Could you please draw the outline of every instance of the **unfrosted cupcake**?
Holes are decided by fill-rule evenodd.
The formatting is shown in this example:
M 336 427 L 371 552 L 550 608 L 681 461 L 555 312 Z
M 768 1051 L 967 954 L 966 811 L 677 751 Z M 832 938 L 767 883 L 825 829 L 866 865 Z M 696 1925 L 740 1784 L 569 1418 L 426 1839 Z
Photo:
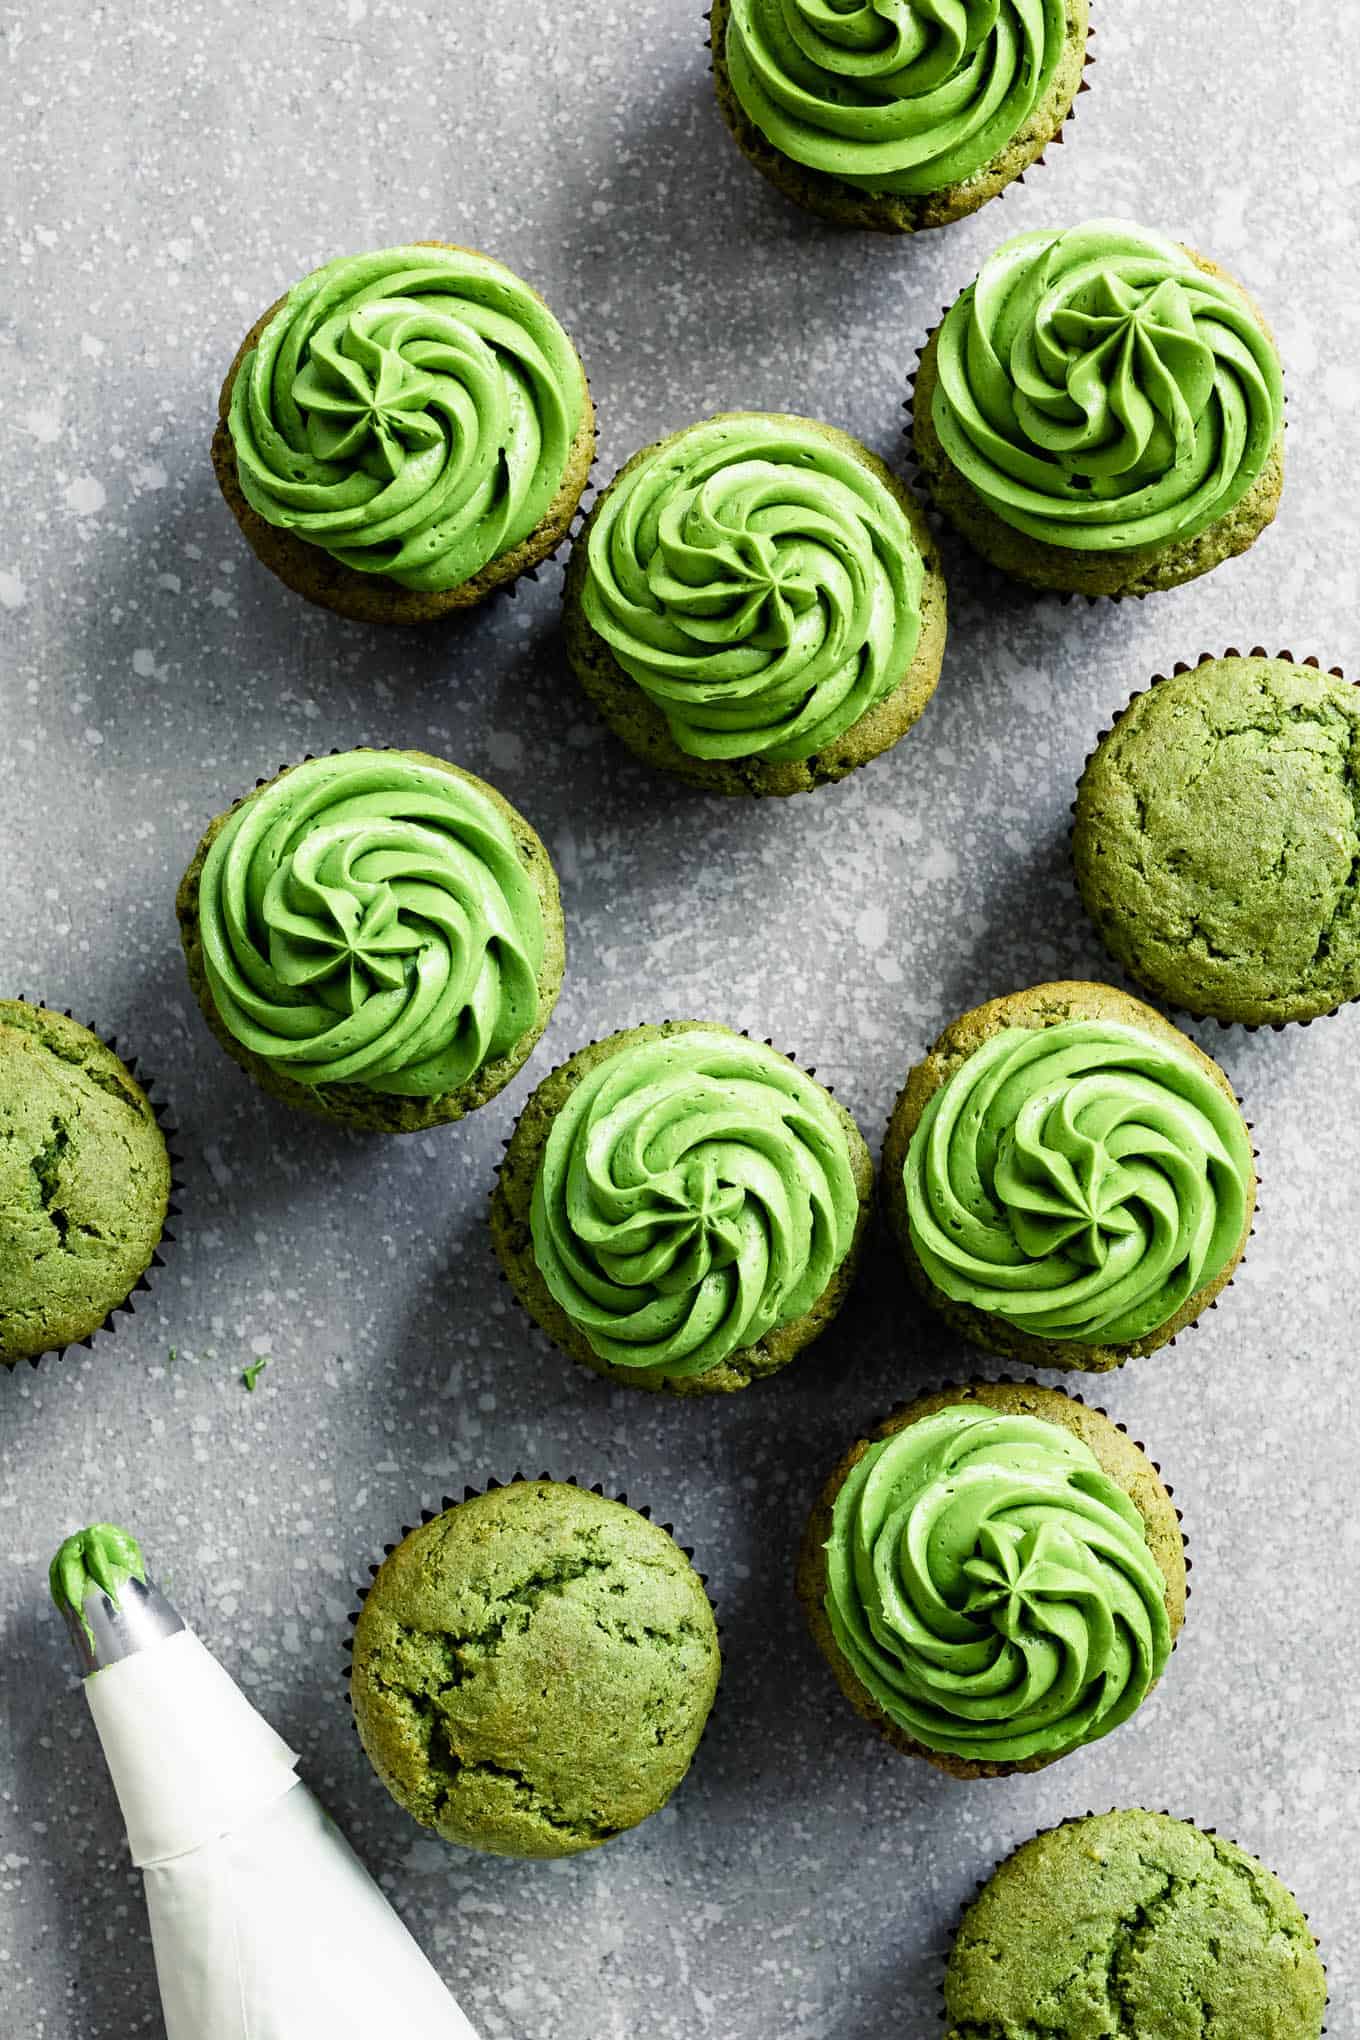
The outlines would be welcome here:
M 310 760 L 282 772 L 211 823 L 180 886 L 177 907 L 190 980 L 205 1018 L 220 1044 L 270 1095 L 358 1132 L 409 1132 L 457 1120 L 498 1094 L 531 1054 L 557 999 L 564 962 L 564 934 L 556 878 L 544 846 L 524 818 L 492 787 L 451 763 L 416 752 L 363 749 Z
M 1096 2036 L 1128 2035 L 1130 2040 L 1196 2040 L 1213 2033 L 1227 2040 L 1320 2040 L 1327 2006 L 1326 1976 L 1313 1933 L 1298 1903 L 1276 1876 L 1239 1846 L 1163 1813 L 1126 1808 L 1067 1822 L 1032 1839 L 1001 1864 L 964 1914 L 947 1964 L 944 1993 L 950 2040 L 978 2040 L 978 2036 L 1043 2034 L 1046 2040 L 1096 2040 Z
M 529 1313 L 573 1358 L 622 1385 L 687 1395 L 735 1391 L 782 1368 L 826 1328 L 848 1293 L 871 1204 L 873 1164 L 855 1122 L 811 1076 L 773 1048 L 707 1022 L 670 1022 L 631 1029 L 583 1049 L 544 1079 L 526 1106 L 510 1141 L 491 1204 L 491 1233 L 506 1276 Z
M 877 0 L 713 0 L 711 15 L 713 66 L 719 106 L 744 156 L 788 197 L 837 225 L 904 234 L 939 226 L 974 212 L 1027 170 L 1060 135 L 1082 82 L 1088 27 L 1088 0 L 958 0 L 958 5 L 886 5 Z
M 390 1550 L 362 1604 L 354 1634 L 351 1696 L 358 1733 L 377 1773 L 398 1804 L 449 1842 L 499 1855 L 554 1859 L 597 1847 L 659 1810 L 682 1780 L 700 1740 L 716 1691 L 721 1663 L 715 1618 L 702 1581 L 668 1532 L 629 1507 L 566 1483 L 517 1479 L 445 1508 Z
M 798 1568 L 798 1588 L 813 1634 L 851 1705 L 899 1750 L 968 1780 L 1040 1768 L 1110 1733 L 1135 1713 L 1161 1677 L 1183 1622 L 1187 1592 L 1184 1547 L 1176 1509 L 1151 1460 L 1107 1416 L 1060 1392 L 1030 1383 L 1002 1382 L 951 1389 L 913 1401 L 852 1448 L 832 1475 L 808 1521 Z
M 212 454 L 219 485 L 253 551 L 282 581 L 308 599 L 358 621 L 420 623 L 472 606 L 555 551 L 575 512 L 594 453 L 594 414 L 582 366 L 563 328 L 537 293 L 505 266 L 475 251 L 430 241 L 333 260 L 306 277 L 257 321 L 243 342 L 222 388 Z
M 723 794 L 788 795 L 839 779 L 896 743 L 920 716 L 938 681 L 946 633 L 945 587 L 925 515 L 908 490 L 862 444 L 834 428 L 789 415 L 736 412 L 694 425 L 635 455 L 600 496 L 573 547 L 565 588 L 565 625 L 571 662 L 585 690 L 615 733 L 642 759 L 707 790 Z
M 1073 855 L 1081 895 L 1110 953 L 1159 997 L 1194 1014 L 1253 1025 L 1308 1021 L 1360 996 L 1360 708 L 1360 693 L 1338 673 L 1257 652 L 1200 661 L 1134 697 L 1103 736 L 1083 775 L 1076 800 Z
M 980 1345 L 1033 1366 L 1103 1371 L 1164 1346 L 1215 1302 L 1239 1263 L 1251 1228 L 1257 1187 L 1251 1139 L 1231 1085 L 1219 1066 L 1154 1009 L 1106 985 L 1060 981 L 994 1000 L 952 1022 L 909 1075 L 889 1123 L 882 1159 L 888 1214 L 916 1288 L 956 1330 Z
M 949 310 L 925 347 L 914 389 L 914 443 L 922 474 L 938 506 L 985 558 L 1010 575 L 1038 588 L 1100 596 L 1142 595 L 1189 581 L 1249 547 L 1275 516 L 1282 486 L 1284 398 L 1274 340 L 1247 292 L 1216 264 L 1156 232 L 1116 219 L 1026 233 L 1000 247 Z
M 155 1110 L 142 1087 L 112 1048 L 68 1016 L 24 1001 L 0 1000 L 0 1368 L 89 1340 L 140 1286 L 157 1256 L 170 1207 L 171 1161 Z

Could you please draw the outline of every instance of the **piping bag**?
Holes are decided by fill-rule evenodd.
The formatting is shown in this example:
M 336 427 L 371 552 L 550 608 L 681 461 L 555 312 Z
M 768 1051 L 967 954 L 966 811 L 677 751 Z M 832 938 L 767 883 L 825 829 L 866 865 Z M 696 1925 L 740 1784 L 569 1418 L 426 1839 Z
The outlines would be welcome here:
M 65 1541 L 51 1566 L 52 1595 L 67 1621 L 85 1673 L 84 1689 L 125 1820 L 131 1854 L 143 1875 L 168 2040 L 443 2040 L 478 2040 L 474 2030 L 357 1857 L 296 1773 L 297 1759 L 148 1578 L 137 1541 L 113 1526 L 99 1524 Z

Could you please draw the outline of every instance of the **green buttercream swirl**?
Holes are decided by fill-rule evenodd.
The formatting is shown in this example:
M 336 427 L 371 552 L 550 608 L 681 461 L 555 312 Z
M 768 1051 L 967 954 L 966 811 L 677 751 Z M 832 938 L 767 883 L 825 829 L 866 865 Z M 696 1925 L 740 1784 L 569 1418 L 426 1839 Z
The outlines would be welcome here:
M 944 1294 L 1044 1339 L 1090 1345 L 1134 1343 L 1159 1329 L 1226 1268 L 1244 1233 L 1255 1176 L 1246 1126 L 1231 1100 L 1187 1054 L 1132 1027 L 1108 1021 L 1069 1021 L 1049 1027 L 1003 1029 L 972 1053 L 929 1099 L 908 1148 L 905 1179 L 911 1242 L 930 1281 Z
M 997 517 L 1035 539 L 1071 550 L 1117 551 L 1190 539 L 1233 509 L 1265 469 L 1283 425 L 1283 379 L 1274 347 L 1240 289 L 1201 268 L 1179 244 L 1121 221 L 1096 221 L 1070 230 L 1027 233 L 999 248 L 947 313 L 940 327 L 932 420 L 947 457 Z
M 582 601 L 585 616 L 624 670 L 663 714 L 679 747 L 694 757 L 803 760 L 846 730 L 906 677 L 919 639 L 923 564 L 903 509 L 872 470 L 823 429 L 793 417 L 741 414 L 707 421 L 663 442 L 625 471 L 603 502 L 591 528 Z
M 1064 49 L 1067 25 L 1065 0 L 732 0 L 725 52 L 731 87 L 749 119 L 781 154 L 805 166 L 876 194 L 924 195 L 966 181 L 1006 150 L 1050 88 Z
M 87 1596 L 99 1591 L 117 1607 L 121 1592 L 131 1578 L 146 1583 L 146 1569 L 140 1546 L 128 1532 L 114 1525 L 101 1522 L 67 1538 L 55 1554 L 49 1570 L 49 1587 L 57 1608 L 75 1615 L 91 1641 L 94 1635 L 84 1611 Z
M 356 1084 L 373 1091 L 424 1098 L 456 1090 L 489 1061 L 508 1052 L 535 1022 L 545 935 L 542 907 L 506 816 L 478 782 L 399 752 L 359 751 L 306 761 L 250 796 L 230 815 L 209 848 L 198 888 L 204 967 L 217 1014 L 237 1041 L 280 1073 L 309 1086 Z
M 585 406 L 585 382 L 571 343 L 550 311 L 526 284 L 503 266 L 478 254 L 436 246 L 409 246 L 328 262 L 293 288 L 239 368 L 228 414 L 242 491 L 256 513 L 357 571 L 382 574 L 411 590 L 440 591 L 458 587 L 529 536 L 542 521 L 562 483 Z
M 926 1749 L 983 1763 L 1012 1763 L 1063 1753 L 1104 1735 L 1132 1715 L 1164 1668 L 1171 1648 L 1164 1579 L 1148 1547 L 1141 1515 L 1083 1442 L 1059 1426 L 1034 1418 L 957 1405 L 943 1410 L 868 1448 L 838 1492 L 826 1554 L 826 1612 L 839 1649 L 865 1690 L 898 1727 Z
M 553 1296 L 597 1355 L 617 1367 L 662 1370 L 677 1379 L 702 1374 L 810 1309 L 827 1287 L 855 1239 L 858 1199 L 845 1134 L 830 1099 L 814 1081 L 770 1048 L 720 1030 L 698 1029 L 640 1041 L 603 1061 L 580 1081 L 554 1119 L 534 1186 L 531 1220 L 535 1262 Z

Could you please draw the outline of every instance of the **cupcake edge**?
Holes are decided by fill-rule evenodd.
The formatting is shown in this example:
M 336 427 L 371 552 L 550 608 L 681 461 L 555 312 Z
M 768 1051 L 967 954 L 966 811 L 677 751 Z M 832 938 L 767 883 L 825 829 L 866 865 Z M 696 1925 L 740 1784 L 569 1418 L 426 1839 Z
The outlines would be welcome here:
M 838 1314 L 853 1284 L 873 1206 L 873 1160 L 856 1121 L 823 1085 L 844 1133 L 858 1196 L 858 1211 L 852 1244 L 820 1297 L 802 1317 L 772 1329 L 758 1344 L 739 1349 L 698 1376 L 669 1376 L 661 1369 L 631 1369 L 610 1363 L 597 1354 L 548 1289 L 534 1258 L 530 1219 L 533 1190 L 549 1134 L 561 1108 L 583 1077 L 615 1054 L 641 1040 L 701 1030 L 723 1032 L 740 1041 L 751 1037 L 711 1021 L 668 1021 L 641 1024 L 588 1044 L 547 1073 L 525 1105 L 509 1140 L 491 1194 L 489 1221 L 493 1246 L 514 1299 L 547 1336 L 572 1359 L 619 1386 L 684 1397 L 734 1393 L 781 1371 L 822 1334 Z M 773 1050 L 814 1082 L 816 1074 L 792 1056 Z
M 1088 47 L 1096 32 L 1090 24 L 1089 0 L 1067 0 L 1067 34 L 1063 54 L 1045 98 L 1033 108 L 1025 123 L 991 162 L 964 181 L 928 194 L 875 194 L 794 161 L 769 141 L 747 114 L 732 86 L 726 59 L 726 36 L 731 0 L 711 0 L 709 49 L 718 108 L 741 154 L 784 198 L 837 227 L 901 236 L 945 226 L 970 215 L 1045 162 L 1047 148 L 1065 142 L 1065 125 L 1075 118 L 1077 96 L 1091 89 L 1085 73 L 1096 60 Z
M 915 478 L 929 496 L 935 509 L 990 567 L 1036 591 L 1069 600 L 1083 595 L 1091 601 L 1139 598 L 1189 583 L 1248 550 L 1274 521 L 1282 497 L 1284 478 L 1284 424 L 1260 476 L 1230 510 L 1190 540 L 1112 552 L 1095 552 L 1049 545 L 1011 526 L 987 506 L 948 457 L 935 428 L 931 407 L 938 382 L 937 360 L 940 325 L 953 304 L 942 307 L 941 320 L 928 333 L 909 382 L 904 432 L 912 453 Z M 1190 247 L 1184 250 L 1203 272 L 1229 285 L 1240 295 L 1278 355 L 1274 336 L 1256 301 L 1230 272 Z
M 574 1474 L 559 1478 L 547 1470 L 533 1477 L 518 1469 L 505 1481 L 489 1476 L 481 1485 L 464 1484 L 461 1497 L 443 1496 L 439 1506 L 422 1505 L 417 1523 L 403 1526 L 398 1538 L 382 1547 L 382 1557 L 367 1564 L 367 1581 L 350 1582 L 357 1604 L 345 1617 L 349 1634 L 342 1641 L 342 1682 L 344 1701 L 366 1758 L 380 1784 L 408 1818 L 417 1819 L 390 1792 L 363 1743 L 353 1705 L 353 1664 L 358 1626 L 365 1605 L 386 1560 L 394 1554 L 400 1543 L 444 1514 L 473 1499 L 517 1485 L 569 1487 L 628 1509 L 671 1539 L 697 1579 L 712 1616 L 716 1668 L 708 1707 L 684 1773 L 655 1811 L 660 1811 L 689 1776 L 719 1704 L 724 1663 L 722 1647 L 723 1628 L 716 1603 L 709 1591 L 709 1576 L 695 1565 L 695 1547 L 679 1544 L 673 1522 L 654 1523 L 652 1504 L 633 1504 L 625 1491 L 609 1493 L 602 1482 L 587 1484 Z M 616 1834 L 565 1853 L 585 1855 L 632 1830 L 624 1828 Z M 446 1847 L 472 1846 L 449 1841 Z M 534 1858 L 508 1859 L 530 1861 Z
M 1329 1006 L 1245 1019 L 1239 1014 L 1185 1004 L 1164 987 L 1141 975 L 1132 961 L 1113 950 L 1083 888 L 1078 847 L 1079 809 L 1087 774 L 1103 744 L 1135 703 L 1164 682 L 1199 670 L 1202 666 L 1233 660 L 1261 660 L 1310 668 L 1327 677 L 1356 687 L 1360 682 L 1348 682 L 1341 666 L 1323 668 L 1317 655 L 1296 659 L 1293 653 L 1284 649 L 1272 655 L 1259 644 L 1245 653 L 1232 646 L 1221 653 L 1201 652 L 1194 662 L 1177 661 L 1168 673 L 1153 674 L 1146 687 L 1135 690 L 1111 718 L 1086 758 L 1071 807 L 1072 820 L 1068 833 L 1074 889 L 1110 960 L 1169 1011 L 1194 1019 L 1213 1021 L 1224 1032 L 1238 1025 L 1249 1035 L 1268 1029 L 1279 1034 L 1292 1025 L 1308 1027 L 1316 1020 L 1333 1017 L 1348 1005 L 1360 1002 L 1360 991 Z
M 1032 1416 L 1068 1429 L 1096 1455 L 1104 1471 L 1134 1503 L 1142 1517 L 1148 1548 L 1164 1578 L 1173 1652 L 1184 1623 L 1192 1563 L 1173 1490 L 1141 1442 L 1132 1440 L 1126 1426 L 1076 1393 L 1009 1377 L 988 1381 L 976 1377 L 964 1385 L 931 1392 L 898 1405 L 881 1424 L 850 1447 L 827 1480 L 807 1519 L 796 1564 L 795 1588 L 812 1636 L 850 1707 L 902 1755 L 921 1759 L 959 1780 L 992 1779 L 1040 1771 L 1093 1744 L 1089 1743 L 1020 1761 L 984 1762 L 935 1751 L 907 1734 L 871 1696 L 839 1648 L 825 1606 L 826 1582 L 825 1546 L 832 1532 L 834 1503 L 847 1478 L 873 1444 L 892 1437 L 939 1411 L 963 1404 L 978 1404 L 993 1410 Z M 1161 1681 L 1152 1681 L 1144 1703 Z
M 204 862 L 221 829 L 246 801 L 297 768 L 286 764 L 212 820 L 197 847 L 176 893 L 176 912 L 189 981 L 206 1024 L 220 1046 L 266 1094 L 287 1105 L 355 1133 L 399 1134 L 424 1131 L 455 1122 L 486 1104 L 511 1082 L 535 1050 L 559 997 L 566 959 L 565 930 L 556 875 L 549 853 L 530 823 L 493 785 L 464 768 L 430 754 L 393 747 L 357 745 L 352 750 L 393 750 L 472 784 L 491 799 L 512 830 L 521 862 L 533 882 L 543 912 L 545 947 L 538 973 L 539 1004 L 534 1023 L 509 1052 L 482 1065 L 463 1087 L 431 1099 L 375 1092 L 360 1085 L 307 1086 L 284 1074 L 236 1040 L 217 1012 L 203 962 L 198 896 Z
M 733 759 L 700 759 L 683 750 L 672 735 L 664 713 L 627 674 L 608 645 L 586 620 L 581 597 L 587 576 L 589 539 L 600 510 L 625 475 L 692 427 L 668 435 L 633 454 L 598 495 L 574 537 L 564 579 L 563 622 L 568 657 L 579 684 L 613 734 L 642 762 L 704 791 L 727 796 L 786 797 L 839 781 L 897 744 L 922 716 L 938 685 L 947 634 L 947 594 L 939 552 L 923 507 L 904 482 L 861 442 L 836 427 L 799 416 L 798 424 L 812 427 L 857 460 L 888 490 L 906 517 L 923 565 L 919 636 L 911 664 L 897 685 L 822 749 L 801 760 L 773 761 L 759 754 Z M 718 412 L 704 424 L 721 418 L 786 417 L 791 413 Z
M 146 1264 L 122 1300 L 116 1304 L 85 1335 L 44 1347 L 36 1353 L 18 1353 L 11 1359 L 0 1359 L 0 1376 L 15 1374 L 24 1364 L 36 1370 L 45 1360 L 60 1361 L 77 1348 L 94 1351 L 97 1339 L 116 1336 L 119 1317 L 136 1315 L 136 1297 L 152 1291 L 151 1275 L 165 1266 L 161 1249 L 176 1242 L 177 1234 L 169 1229 L 169 1220 L 181 1216 L 185 1184 L 182 1176 L 183 1156 L 171 1145 L 178 1137 L 178 1128 L 169 1120 L 170 1104 L 151 1095 L 161 1086 L 155 1075 L 139 1074 L 140 1058 L 122 1055 L 115 1035 L 105 1035 L 97 1028 L 75 1020 L 70 1008 L 51 1008 L 20 993 L 11 1003 L 27 1006 L 36 1013 L 56 1017 L 97 1040 L 119 1063 L 145 1103 L 163 1143 L 167 1165 L 167 1193 L 159 1234 Z
M 235 449 L 228 422 L 234 383 L 244 360 L 288 297 L 286 292 L 260 316 L 240 344 L 221 389 L 211 448 L 212 465 L 223 496 L 255 557 L 297 595 L 352 621 L 377 624 L 418 625 L 472 608 L 498 591 L 513 592 L 514 584 L 557 551 L 568 534 L 595 459 L 598 431 L 589 380 L 573 343 L 583 383 L 583 411 L 559 488 L 537 528 L 466 581 L 449 590 L 409 590 L 382 573 L 364 573 L 344 565 L 322 548 L 268 522 L 248 502 L 240 486 Z M 481 251 L 435 239 L 409 245 L 438 247 L 496 262 Z
M 1173 1344 L 1181 1332 L 1192 1329 L 1232 1282 L 1254 1228 L 1260 1179 L 1255 1168 L 1242 1234 L 1230 1261 L 1161 1327 L 1130 1344 L 1093 1346 L 1032 1335 L 977 1307 L 950 1299 L 935 1287 L 922 1266 L 911 1242 L 904 1174 L 910 1141 L 928 1100 L 974 1051 L 1004 1027 L 1032 1025 L 1026 1017 L 1039 1001 L 1040 1028 L 1071 1019 L 1109 1020 L 1135 1027 L 1190 1054 L 1240 1113 L 1241 1102 L 1222 1068 L 1162 1014 L 1124 990 L 1091 981 L 1056 981 L 987 1001 L 952 1020 L 908 1073 L 888 1121 L 880 1168 L 881 1191 L 890 1228 L 902 1252 L 913 1287 L 929 1307 L 963 1338 L 1012 1362 L 1040 1368 L 1100 1374 Z M 959 1039 L 960 1033 L 976 1035 L 965 1047 Z M 942 1058 L 951 1060 L 950 1070 L 935 1067 Z M 1253 1142 L 1253 1165 L 1260 1160 Z

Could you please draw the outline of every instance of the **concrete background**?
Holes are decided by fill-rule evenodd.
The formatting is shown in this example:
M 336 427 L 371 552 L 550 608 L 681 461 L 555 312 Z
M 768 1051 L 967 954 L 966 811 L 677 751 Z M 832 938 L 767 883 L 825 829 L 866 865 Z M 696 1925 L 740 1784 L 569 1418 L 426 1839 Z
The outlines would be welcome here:
M 840 236 L 787 207 L 739 160 L 714 109 L 698 2 L 251 0 L 4 9 L 3 528 L 0 532 L 0 905 L 5 983 L 114 1030 L 163 1080 L 187 1160 L 181 1240 L 150 1299 L 113 1341 L 0 1384 L 0 2025 L 26 2040 L 111 2040 L 161 2029 L 140 1893 L 43 1573 L 57 1540 L 93 1517 L 129 1522 L 187 1615 L 279 1727 L 488 2040 L 879 2040 L 934 2032 L 941 1961 L 960 1902 L 1014 1842 L 1068 1812 L 1142 1801 L 1218 1825 L 1275 1864 L 1312 1912 L 1331 1968 L 1333 2040 L 1360 2036 L 1353 1840 L 1360 1817 L 1354 1348 L 1360 1196 L 1354 1137 L 1359 1012 L 1279 1036 L 1199 1030 L 1245 1094 L 1263 1154 L 1264 1214 L 1243 1278 L 1205 1328 L 1097 1391 L 1160 1459 L 1184 1507 L 1196 1566 L 1188 1631 L 1161 1691 L 1128 1728 L 1036 1778 L 966 1787 L 893 1756 L 840 1703 L 790 1601 L 790 1555 L 808 1500 L 841 1447 L 906 1393 L 974 1372 L 977 1358 L 916 1312 L 885 1239 L 836 1330 L 790 1374 L 735 1399 L 693 1406 L 611 1389 L 568 1363 L 506 1306 L 483 1224 L 494 1160 L 534 1077 L 588 1036 L 670 1013 L 746 1025 L 815 1063 L 876 1139 L 905 1067 L 943 1021 L 986 995 L 1103 964 L 1067 878 L 1067 803 L 1090 742 L 1128 692 L 1177 657 L 1263 642 L 1357 671 L 1357 49 L 1295 0 L 1259 16 L 1233 0 L 1100 6 L 1097 66 L 1066 147 L 997 205 L 916 245 Z M 717 407 L 789 408 L 835 421 L 895 459 L 906 374 L 925 327 L 1002 237 L 1109 212 L 1172 230 L 1234 268 L 1270 310 L 1289 372 L 1289 476 L 1281 521 L 1248 558 L 1146 605 L 1072 607 L 1000 586 L 951 548 L 952 640 L 940 693 L 915 735 L 844 786 L 787 805 L 719 804 L 651 778 L 602 733 L 564 668 L 556 626 L 560 568 L 459 625 L 383 635 L 305 607 L 253 561 L 219 499 L 206 457 L 218 382 L 244 329 L 282 288 L 325 257 L 426 235 L 480 244 L 539 284 L 581 344 L 601 411 L 603 475 L 643 443 Z M 572 953 L 563 1000 L 529 1075 L 466 1126 L 387 1146 L 334 1136 L 270 1104 L 216 1051 L 187 995 L 173 919 L 173 888 L 205 821 L 257 777 L 306 752 L 365 740 L 421 745 L 492 777 L 541 829 L 561 868 Z M 466 1857 L 418 1831 L 371 1778 L 340 1696 L 350 1584 L 425 1501 L 524 1464 L 628 1489 L 696 1544 L 726 1624 L 726 1685 L 694 1773 L 664 1814 L 596 1855 L 551 1868 Z M 272 1358 L 252 1397 L 239 1369 Z

